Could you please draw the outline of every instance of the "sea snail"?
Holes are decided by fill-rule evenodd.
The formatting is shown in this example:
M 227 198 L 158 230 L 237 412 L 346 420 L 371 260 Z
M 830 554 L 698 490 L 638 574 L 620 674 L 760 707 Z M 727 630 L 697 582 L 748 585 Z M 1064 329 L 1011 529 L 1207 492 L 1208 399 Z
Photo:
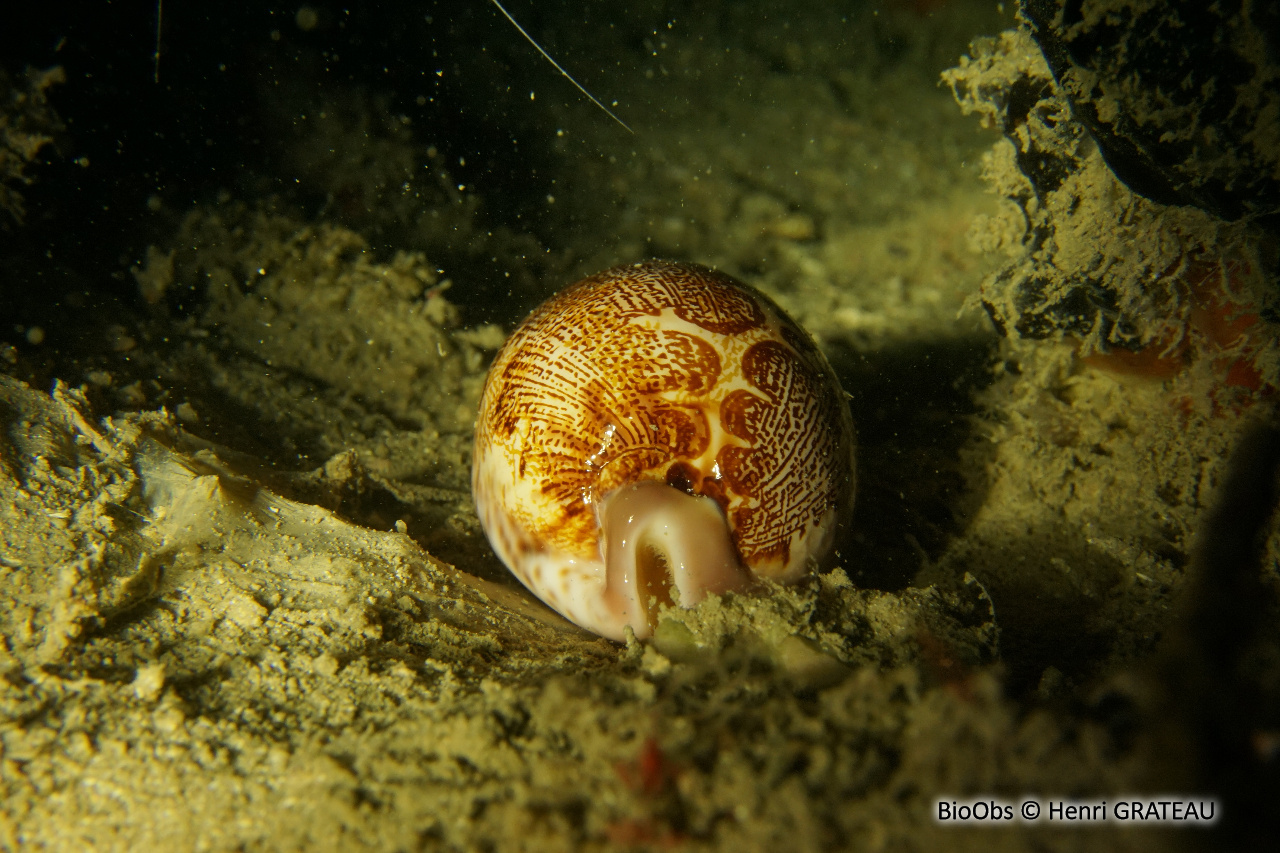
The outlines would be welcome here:
M 768 297 L 722 273 L 696 265 L 655 261 L 613 268 L 571 285 L 533 311 L 499 351 L 487 376 L 477 423 L 472 478 L 479 519 L 496 553 L 529 590 L 568 619 L 602 636 L 621 641 L 629 625 L 638 639 L 652 635 L 660 603 L 693 607 L 709 593 L 743 590 L 760 578 L 794 582 L 825 559 L 854 496 L 853 427 L 838 380 L 811 338 Z

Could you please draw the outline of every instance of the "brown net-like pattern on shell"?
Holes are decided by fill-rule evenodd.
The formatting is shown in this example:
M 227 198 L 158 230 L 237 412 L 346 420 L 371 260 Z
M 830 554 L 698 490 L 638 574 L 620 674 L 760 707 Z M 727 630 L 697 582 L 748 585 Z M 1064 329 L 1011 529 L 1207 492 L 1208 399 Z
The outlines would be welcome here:
M 744 561 L 755 569 L 769 563 L 779 568 L 789 560 L 790 539 L 818 525 L 829 509 L 838 505 L 839 482 L 833 481 L 842 452 L 840 412 L 823 378 L 793 350 L 773 340 L 753 344 L 743 356 L 742 371 L 755 392 L 738 390 L 728 394 L 720 409 L 725 431 L 746 441 L 748 446 L 727 446 L 717 457 L 724 477 L 737 493 L 755 498 L 729 510 L 735 542 Z
M 837 387 L 823 372 L 829 369 L 807 336 L 761 295 L 724 275 L 702 267 L 655 262 L 609 270 L 575 284 L 535 310 L 499 353 L 485 387 L 476 447 L 490 441 L 511 449 L 522 479 L 534 485 L 532 506 L 515 500 L 505 507 L 519 525 L 549 546 L 590 558 L 598 554 L 598 533 L 592 503 L 623 484 L 645 479 L 663 480 L 690 493 L 710 495 L 725 509 L 739 553 L 749 567 L 776 571 L 787 562 L 790 543 L 847 499 L 851 437 Z M 710 448 L 717 418 L 731 444 Z M 692 463 L 700 457 L 718 462 L 719 476 Z M 658 322 L 664 314 L 677 316 L 684 324 Z

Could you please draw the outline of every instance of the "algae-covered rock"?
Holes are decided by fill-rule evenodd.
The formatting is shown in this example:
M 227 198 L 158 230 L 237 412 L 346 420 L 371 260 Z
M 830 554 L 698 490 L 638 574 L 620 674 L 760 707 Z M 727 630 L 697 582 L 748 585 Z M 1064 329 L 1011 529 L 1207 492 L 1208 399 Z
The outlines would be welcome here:
M 1022 8 L 1076 119 L 1086 125 L 1097 140 L 1109 167 L 1133 190 L 1164 205 L 1193 205 L 1226 219 L 1276 217 L 1280 210 L 1280 14 L 1274 4 L 1260 0 L 1228 0 L 1212 3 L 1151 0 L 1112 0 L 1082 4 L 1056 0 L 1026 0 Z
M 21 189 L 34 181 L 33 168 L 64 128 L 63 122 L 48 102 L 48 90 L 66 79 L 64 70 L 59 66 L 42 71 L 29 69 L 23 80 L 15 81 L 0 69 L 0 213 L 0 224 L 6 230 L 24 222 L 26 208 Z

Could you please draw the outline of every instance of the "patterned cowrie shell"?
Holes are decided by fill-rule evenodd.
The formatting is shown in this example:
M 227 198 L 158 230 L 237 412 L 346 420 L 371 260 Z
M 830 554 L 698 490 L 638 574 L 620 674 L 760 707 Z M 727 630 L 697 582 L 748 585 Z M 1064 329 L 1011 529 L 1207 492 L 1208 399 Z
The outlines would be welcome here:
M 809 336 L 768 297 L 722 273 L 696 265 L 655 261 L 610 269 L 570 286 L 534 310 L 499 351 L 487 377 L 476 430 L 472 477 L 479 519 L 496 553 L 527 588 L 568 619 L 602 636 L 621 641 L 628 625 L 640 639 L 652 634 L 661 603 L 693 607 L 708 594 L 745 590 L 759 577 L 791 582 L 823 563 L 853 502 L 855 436 L 843 394 L 829 364 Z

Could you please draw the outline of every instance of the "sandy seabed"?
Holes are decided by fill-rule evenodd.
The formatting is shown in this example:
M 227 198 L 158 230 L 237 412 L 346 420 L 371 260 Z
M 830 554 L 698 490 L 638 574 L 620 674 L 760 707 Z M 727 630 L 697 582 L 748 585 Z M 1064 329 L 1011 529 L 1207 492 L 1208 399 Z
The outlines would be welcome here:
M 514 33 L 444 69 L 491 91 L 482 120 L 509 109 L 517 151 L 469 185 L 445 132 L 404 112 L 414 92 L 316 83 L 307 60 L 263 83 L 253 112 L 270 154 L 200 197 L 156 193 L 114 267 L 44 275 L 34 237 L 60 209 L 37 178 L 54 140 L 73 157 L 55 78 L 0 78 L 8 92 L 4 254 L 0 446 L 0 850 L 1136 850 L 1229 849 L 1222 837 L 1178 825 L 940 824 L 937 800 L 1103 800 L 1144 792 L 1215 796 L 1247 828 L 1252 801 L 1214 767 L 1271 767 L 1280 737 L 1265 721 L 1277 705 L 1277 535 L 1271 520 L 1237 534 L 1260 540 L 1246 581 L 1209 545 L 1238 533 L 1216 511 L 1237 445 L 1255 461 L 1277 368 L 1265 289 L 1247 273 L 1268 257 L 1251 232 L 1134 197 L 1066 126 L 1074 172 L 1030 212 L 1002 93 L 1019 80 L 1051 80 L 1014 18 L 980 3 L 899 3 L 754 14 L 733 3 L 682 16 L 650 7 L 554 51 L 567 64 L 626 58 L 590 79 L 636 131 L 630 136 L 548 72 L 531 103 L 509 74 L 539 60 Z M 795 586 L 666 612 L 653 640 L 619 645 L 585 634 L 546 609 L 505 574 L 480 532 L 468 490 L 472 424 L 487 363 L 524 311 L 557 288 L 610 265 L 654 256 L 712 264 L 767 291 L 813 334 L 837 370 L 859 431 L 858 498 L 838 569 Z M 1258 321 L 1247 342 L 1187 350 L 1178 369 L 1099 355 L 1103 342 L 1072 335 L 999 335 L 990 320 L 1023 312 L 1015 288 L 1038 275 L 1068 289 L 1081 269 L 1173 269 L 1194 243 L 1197 260 L 1221 251 L 1223 279 Z M 319 62 L 301 15 L 265 46 Z M 1235 765 L 1206 759 L 1242 737 L 1256 749 Z M 1244 389 L 1223 379 L 1245 357 L 1258 378 Z M 1036 227 L 1053 228 L 1053 253 L 1029 244 Z

